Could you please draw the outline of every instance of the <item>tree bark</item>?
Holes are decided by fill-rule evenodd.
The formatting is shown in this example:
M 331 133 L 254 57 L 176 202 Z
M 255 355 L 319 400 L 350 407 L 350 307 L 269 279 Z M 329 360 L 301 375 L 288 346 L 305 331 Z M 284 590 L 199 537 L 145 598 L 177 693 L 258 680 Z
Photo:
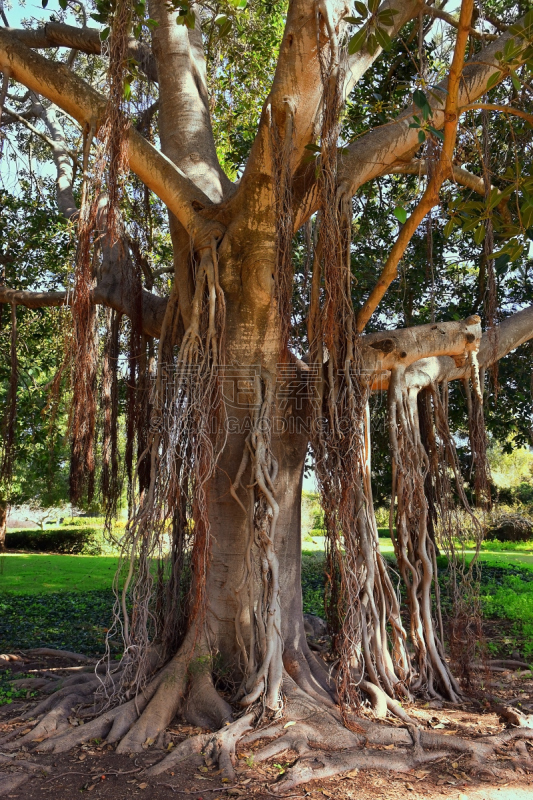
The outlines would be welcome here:
M 7 519 L 9 508 L 7 502 L 0 501 L 0 552 L 3 552 L 5 549 L 5 544 L 7 529 Z

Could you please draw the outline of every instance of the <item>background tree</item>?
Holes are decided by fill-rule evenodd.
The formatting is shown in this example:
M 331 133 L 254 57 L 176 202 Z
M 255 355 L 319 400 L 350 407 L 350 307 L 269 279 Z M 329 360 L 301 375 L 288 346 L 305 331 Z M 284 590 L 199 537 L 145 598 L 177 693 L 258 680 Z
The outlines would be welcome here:
M 459 534 L 450 515 L 452 485 L 468 512 L 449 423 L 448 383 L 461 381 L 466 395 L 478 502 L 487 503 L 483 395 L 486 374 L 505 355 L 533 336 L 533 311 L 527 304 L 530 286 L 525 257 L 531 222 L 528 167 L 520 169 L 530 148 L 529 79 L 533 16 L 513 5 L 482 13 L 463 0 L 458 17 L 418 3 L 356 3 L 356 17 L 342 1 L 289 2 L 281 39 L 282 4 L 229 2 L 214 10 L 202 4 L 151 2 L 148 6 L 99 2 L 94 17 L 105 29 L 72 28 L 57 18 L 39 28 L 0 29 L 0 53 L 9 125 L 38 118 L 57 167 L 57 206 L 78 232 L 71 291 L 40 294 L 3 287 L 0 299 L 13 305 L 71 306 L 71 497 L 90 501 L 96 489 L 96 456 L 102 452 L 102 486 L 110 518 L 118 497 L 117 425 L 120 324 L 124 316 L 128 363 L 125 466 L 129 479 L 130 519 L 123 546 L 127 573 L 116 608 L 125 644 L 124 659 L 105 685 L 116 704 L 87 725 L 40 743 L 39 749 L 61 751 L 86 738 L 106 736 L 121 751 L 136 750 L 162 732 L 178 709 L 195 723 L 222 730 L 187 742 L 152 769 L 155 773 L 202 749 L 230 771 L 235 742 L 259 720 L 273 723 L 246 738 L 281 735 L 257 756 L 261 759 L 289 747 L 314 759 L 302 758 L 288 771 L 283 788 L 360 765 L 400 768 L 434 757 L 438 737 L 414 733 L 415 753 L 396 762 L 359 751 L 361 728 L 369 744 L 412 739 L 359 719 L 356 732 L 340 726 L 336 702 L 348 727 L 364 694 L 380 715 L 389 711 L 412 725 L 397 699 L 419 694 L 456 700 L 462 691 L 446 660 L 439 606 L 434 604 L 435 536 Z M 336 633 L 338 665 L 333 677 L 305 644 L 299 579 L 301 478 L 309 441 L 313 450 L 328 538 L 329 620 Z M 407 589 L 409 632 L 405 631 L 396 594 L 380 552 L 372 503 L 368 401 L 372 392 L 386 392 L 397 564 Z M 475 293 L 459 292 L 453 266 L 438 274 L 434 264 L 460 250 L 469 232 L 482 250 Z M 502 114 L 512 121 L 506 163 L 493 167 L 489 129 Z M 74 155 L 51 103 L 64 110 L 82 128 L 82 152 Z M 497 270 L 517 286 L 513 313 L 500 321 Z M 440 231 L 427 222 L 425 257 L 416 231 L 443 199 L 448 219 Z M 154 252 L 174 259 L 168 298 L 159 279 L 169 267 L 154 268 Z M 250 71 L 247 97 L 235 59 L 237 54 L 262 62 Z M 27 735 L 27 742 L 49 733 L 61 715 L 56 712 Z M 53 47 L 72 48 L 64 65 L 36 51 Z M 169 211 L 168 239 L 158 233 L 162 203 Z M 154 578 L 153 565 L 170 537 L 170 552 Z M 232 724 L 228 695 L 247 712 Z M 492 753 L 493 742 L 468 746 L 477 757 Z M 224 664 L 224 695 L 215 688 L 216 664 Z M 77 197 L 73 175 L 76 158 L 84 177 Z M 283 712 L 298 725 L 286 732 L 276 718 Z M 101 445 L 97 442 L 98 387 L 102 406 Z M 275 65 L 262 45 L 279 42 Z M 9 98 L 11 80 L 30 90 Z M 466 619 L 469 611 L 459 599 L 455 619 Z M 401 295 L 386 296 L 400 273 Z M 465 743 L 446 736 L 446 747 L 464 749 Z M 449 25 L 429 36 L 437 18 Z M 110 309 L 99 323 L 95 304 Z M 420 284 L 405 270 L 412 259 Z M 293 236 L 302 254 L 293 265 Z M 93 87 L 105 83 L 106 99 Z M 477 195 L 463 196 L 457 183 Z

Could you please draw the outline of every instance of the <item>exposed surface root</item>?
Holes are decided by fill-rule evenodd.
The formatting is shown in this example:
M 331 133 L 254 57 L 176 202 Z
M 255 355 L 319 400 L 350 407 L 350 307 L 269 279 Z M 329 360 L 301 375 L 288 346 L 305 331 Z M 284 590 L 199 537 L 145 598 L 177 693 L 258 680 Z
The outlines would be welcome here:
M 235 748 L 238 741 L 252 726 L 255 714 L 249 713 L 234 722 L 228 724 L 218 732 L 199 735 L 186 740 L 176 747 L 174 751 L 148 770 L 148 775 L 158 775 L 182 762 L 201 755 L 207 766 L 217 764 L 227 778 L 231 780 L 235 779 Z
M 406 726 L 394 727 L 350 714 L 341 717 L 337 706 L 326 704 L 322 698 L 309 696 L 286 672 L 283 681 L 283 716 L 261 725 L 258 706 L 233 722 L 231 708 L 215 689 L 210 671 L 201 658 L 185 658 L 182 651 L 149 685 L 146 691 L 121 706 L 106 710 L 84 725 L 76 724 L 81 704 L 86 705 L 95 688 L 96 676 L 82 675 L 66 679 L 68 686 L 34 706 L 32 718 L 40 708 L 41 717 L 33 730 L 8 745 L 19 750 L 22 745 L 36 744 L 34 753 L 64 753 L 81 744 L 97 738 L 109 744 L 119 742 L 118 752 L 132 752 L 124 743 L 141 741 L 142 751 L 151 745 L 166 749 L 171 737 L 164 730 L 177 709 L 192 724 L 219 728 L 213 731 L 188 738 L 146 771 L 146 776 L 157 776 L 189 761 L 198 766 L 217 767 L 228 780 L 235 780 L 236 748 L 242 745 L 258 764 L 283 757 L 291 764 L 279 780 L 269 790 L 281 795 L 308 781 L 323 780 L 352 770 L 375 769 L 403 773 L 446 757 L 464 757 L 463 767 L 478 775 L 492 778 L 505 774 L 501 771 L 510 765 L 529 772 L 533 770 L 527 742 L 533 742 L 532 720 L 514 708 L 501 706 L 509 728 L 496 735 L 469 739 L 423 728 L 401 708 L 388 708 L 392 700 L 382 691 L 376 693 L 374 685 L 361 681 L 361 689 L 372 698 L 374 717 L 394 713 Z M 0 778 L 0 795 L 10 793 L 40 767 L 3 753 L 0 764 L 10 771 Z M 151 725 L 158 712 L 157 736 L 150 736 L 145 717 Z
M 420 765 L 441 758 L 446 753 L 423 753 L 417 756 L 376 752 L 364 752 L 351 750 L 345 751 L 317 751 L 313 750 L 299 759 L 294 766 L 288 769 L 280 783 L 273 787 L 274 791 L 281 794 L 301 784 L 311 780 L 326 779 L 340 773 L 356 769 L 381 769 L 399 772 L 406 772 Z
M 144 705 L 139 711 L 143 711 L 136 721 L 124 720 L 124 730 L 111 732 L 111 741 L 120 741 L 116 751 L 120 753 L 141 752 L 144 744 L 148 741 L 153 742 L 158 736 L 168 726 L 178 710 L 184 696 L 187 683 L 188 670 L 191 664 L 191 649 L 186 643 L 176 655 L 163 669 L 159 674 L 134 701 L 135 707 L 139 707 L 139 702 L 142 698 Z M 112 727 L 122 727 L 122 721 L 117 720 L 117 725 Z
M 231 706 L 226 702 L 216 690 L 210 673 L 204 672 L 192 678 L 181 713 L 185 720 L 195 726 L 217 730 L 233 720 L 233 714 Z
M 27 781 L 31 776 L 27 773 L 21 772 L 23 773 L 8 774 L 0 776 L 0 796 L 8 795 L 17 789 Z

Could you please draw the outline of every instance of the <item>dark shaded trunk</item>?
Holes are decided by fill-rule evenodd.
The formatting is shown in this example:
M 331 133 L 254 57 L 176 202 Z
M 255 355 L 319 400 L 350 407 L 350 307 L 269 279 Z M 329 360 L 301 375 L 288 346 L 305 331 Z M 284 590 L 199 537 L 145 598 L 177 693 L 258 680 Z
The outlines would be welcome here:
M 7 530 L 7 526 L 8 506 L 6 502 L 0 502 L 0 552 L 4 552 L 6 548 L 5 543 Z

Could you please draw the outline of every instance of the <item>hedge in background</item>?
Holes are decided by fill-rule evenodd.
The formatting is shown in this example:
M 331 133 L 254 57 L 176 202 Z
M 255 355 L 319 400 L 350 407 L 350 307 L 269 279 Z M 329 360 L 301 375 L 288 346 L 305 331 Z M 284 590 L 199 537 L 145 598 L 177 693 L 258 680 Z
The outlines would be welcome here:
M 93 528 L 67 527 L 61 529 L 42 531 L 7 531 L 5 544 L 8 550 L 47 553 L 101 555 L 102 547 L 98 530 Z

